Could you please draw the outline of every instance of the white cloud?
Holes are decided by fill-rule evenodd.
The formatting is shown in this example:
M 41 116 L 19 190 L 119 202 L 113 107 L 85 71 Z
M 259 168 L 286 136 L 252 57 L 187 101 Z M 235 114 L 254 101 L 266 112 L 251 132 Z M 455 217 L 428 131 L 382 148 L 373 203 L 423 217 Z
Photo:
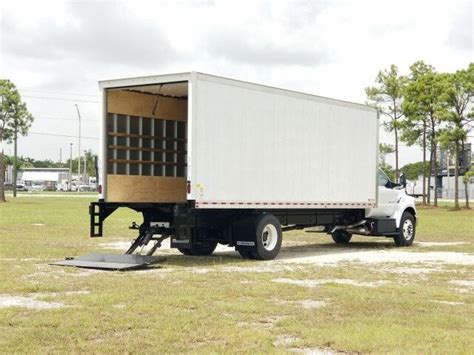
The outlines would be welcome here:
M 472 3 L 468 0 L 440 1 L 348 1 L 199 1 L 139 1 L 14 1 L 2 3 L 0 24 L 1 36 L 0 76 L 12 79 L 19 87 L 47 91 L 97 93 L 97 80 L 101 79 L 194 70 L 358 102 L 365 101 L 364 87 L 372 85 L 377 72 L 393 63 L 406 72 L 414 61 L 423 59 L 441 71 L 453 71 L 467 66 L 473 57 L 472 34 Z M 32 130 L 76 134 L 74 121 L 57 121 L 40 118 L 47 115 L 75 118 L 74 103 L 26 98 L 31 111 L 38 116 Z M 68 149 L 69 138 L 52 138 L 45 141 L 43 137 L 32 135 L 21 140 L 20 153 L 39 158 L 57 158 L 60 145 Z M 82 116 L 98 121 L 98 104 L 81 103 Z M 83 136 L 97 135 L 98 124 L 90 122 L 84 125 Z M 402 152 L 402 163 L 418 158 L 417 150 Z M 84 142 L 87 148 L 96 148 L 96 142 Z M 382 132 L 382 140 L 388 141 L 392 138 Z

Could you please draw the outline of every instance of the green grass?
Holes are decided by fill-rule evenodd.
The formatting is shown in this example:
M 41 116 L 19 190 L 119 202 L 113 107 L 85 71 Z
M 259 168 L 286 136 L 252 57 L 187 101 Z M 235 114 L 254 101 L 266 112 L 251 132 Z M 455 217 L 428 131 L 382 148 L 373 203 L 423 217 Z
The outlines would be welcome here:
M 17 307 L 0 308 L 0 352 L 8 353 L 91 352 L 131 353 L 162 352 L 245 352 L 252 353 L 287 352 L 293 348 L 306 349 L 327 348 L 344 352 L 405 353 L 470 353 L 474 347 L 474 296 L 472 290 L 460 293 L 450 284 L 450 280 L 473 280 L 474 265 L 442 266 L 443 271 L 420 275 L 401 275 L 387 272 L 387 267 L 430 267 L 426 265 L 366 265 L 358 263 L 344 263 L 336 266 L 294 265 L 268 272 L 251 272 L 256 268 L 271 268 L 272 263 L 243 260 L 234 256 L 196 257 L 169 255 L 164 262 L 148 270 L 128 272 L 96 272 L 47 265 L 49 261 L 102 249 L 101 242 L 132 240 L 134 232 L 127 229 L 131 221 L 140 222 L 140 216 L 126 209 L 120 210 L 107 219 L 105 238 L 88 238 L 88 198 L 22 197 L 0 206 L 0 295 L 36 296 L 39 300 L 64 303 L 67 307 L 55 309 L 36 310 Z M 418 241 L 433 242 L 463 242 L 467 244 L 438 247 L 414 247 L 402 249 L 409 252 L 446 251 L 474 253 L 474 211 L 451 211 L 447 208 L 419 208 Z M 276 277 L 303 280 L 346 279 L 364 282 L 387 281 L 382 286 L 370 288 L 330 283 L 311 288 L 273 282 Z M 307 243 L 311 250 L 336 249 L 325 235 L 290 232 L 285 235 L 285 241 Z M 362 247 L 381 251 L 394 249 L 390 240 L 357 237 L 348 249 L 356 252 Z M 307 310 L 300 305 L 303 300 L 325 301 L 327 306 Z M 248 268 L 245 272 L 227 272 L 225 266 Z M 283 337 L 290 337 L 292 344 L 277 343 Z M 434 301 L 463 302 L 460 306 Z M 207 273 L 196 273 L 204 268 Z

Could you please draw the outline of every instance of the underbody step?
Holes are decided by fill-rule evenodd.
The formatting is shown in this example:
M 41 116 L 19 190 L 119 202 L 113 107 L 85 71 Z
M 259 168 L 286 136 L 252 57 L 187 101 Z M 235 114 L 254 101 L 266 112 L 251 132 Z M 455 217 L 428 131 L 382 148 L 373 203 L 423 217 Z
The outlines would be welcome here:
M 120 255 L 102 254 L 91 254 L 89 255 L 71 258 L 67 258 L 64 260 L 51 263 L 50 265 L 71 266 L 96 269 L 121 270 L 125 270 L 143 268 L 158 262 L 162 258 L 156 256 L 129 254 Z

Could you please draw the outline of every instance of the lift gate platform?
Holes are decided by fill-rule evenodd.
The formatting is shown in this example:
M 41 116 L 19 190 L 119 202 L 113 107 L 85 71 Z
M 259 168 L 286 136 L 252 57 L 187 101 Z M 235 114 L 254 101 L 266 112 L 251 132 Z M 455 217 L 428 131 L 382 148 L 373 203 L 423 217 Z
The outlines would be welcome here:
M 169 234 L 163 233 L 163 229 L 159 227 L 154 227 L 141 231 L 139 235 L 132 243 L 130 247 L 125 253 L 120 255 L 94 253 L 85 256 L 73 257 L 68 257 L 64 260 L 51 263 L 50 265 L 71 266 L 85 268 L 113 270 L 127 270 L 143 268 L 161 261 L 164 257 L 153 256 L 153 253 L 160 247 L 163 240 L 169 237 Z M 141 247 L 141 251 L 152 239 L 156 243 L 149 249 L 145 255 L 139 254 L 133 254 L 137 248 Z M 138 229 L 134 223 L 130 229 Z M 154 237 L 160 232 L 161 237 Z
M 156 256 L 129 254 L 118 255 L 104 254 L 89 254 L 91 255 L 67 258 L 64 260 L 51 263 L 51 265 L 70 266 L 85 268 L 117 270 L 126 270 L 142 268 L 158 262 L 160 258 Z

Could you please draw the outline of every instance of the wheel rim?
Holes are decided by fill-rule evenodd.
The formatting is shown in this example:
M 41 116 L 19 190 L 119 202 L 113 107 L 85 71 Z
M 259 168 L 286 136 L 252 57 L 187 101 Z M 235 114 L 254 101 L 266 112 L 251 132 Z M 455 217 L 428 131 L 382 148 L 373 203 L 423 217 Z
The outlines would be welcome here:
M 410 240 L 413 236 L 414 230 L 412 221 L 409 219 L 408 219 L 404 221 L 403 228 L 403 236 L 405 240 Z
M 263 248 L 268 251 L 272 251 L 275 247 L 277 243 L 278 238 L 278 234 L 277 230 L 275 226 L 271 224 L 269 224 L 264 227 L 261 236 Z

